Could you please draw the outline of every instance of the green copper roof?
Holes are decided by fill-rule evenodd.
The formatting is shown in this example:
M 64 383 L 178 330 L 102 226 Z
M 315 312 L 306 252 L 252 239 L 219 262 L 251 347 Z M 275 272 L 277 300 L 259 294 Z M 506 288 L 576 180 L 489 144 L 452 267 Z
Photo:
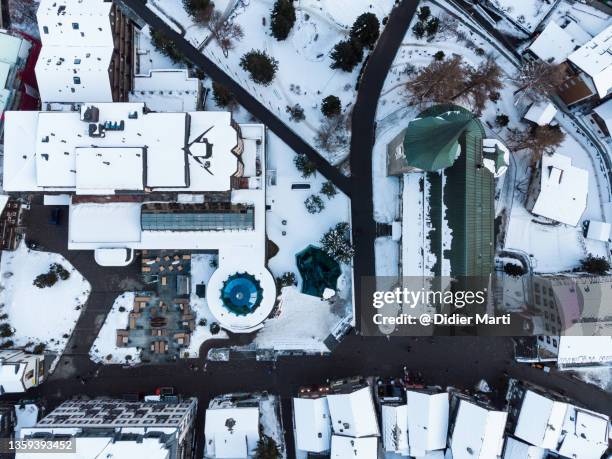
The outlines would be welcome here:
M 472 113 L 460 107 L 451 105 L 439 105 L 422 112 L 417 118 L 409 123 L 404 136 L 404 152 L 408 166 L 414 167 L 426 171 L 437 171 L 451 166 L 460 152 L 459 138 L 475 119 Z

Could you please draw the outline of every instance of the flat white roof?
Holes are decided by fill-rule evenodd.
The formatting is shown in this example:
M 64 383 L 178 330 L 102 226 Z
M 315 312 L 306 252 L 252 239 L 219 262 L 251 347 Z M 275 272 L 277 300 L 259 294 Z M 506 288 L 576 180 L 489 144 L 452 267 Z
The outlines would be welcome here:
M 568 404 L 550 399 L 528 389 L 525 394 L 514 432 L 514 436 L 535 446 L 547 449 L 554 449 L 558 442 L 566 413 L 569 408 Z
M 528 49 L 532 52 L 539 58 L 544 61 L 552 63 L 559 64 L 566 60 L 569 55 L 578 47 L 584 43 L 577 40 L 565 30 L 558 25 L 554 21 L 550 21 L 538 36 L 531 44 Z
M 141 203 L 87 203 L 87 204 L 70 205 L 69 228 L 69 243 L 97 243 L 118 244 L 119 248 L 130 242 L 139 242 L 141 238 L 141 224 L 140 220 L 141 208 Z
M 76 148 L 135 148 L 146 149 L 146 180 L 145 187 L 179 191 L 226 191 L 230 189 L 231 176 L 238 170 L 238 159 L 232 151 L 238 143 L 238 135 L 231 123 L 231 114 L 227 112 L 144 113 L 144 103 L 100 103 L 94 105 L 99 111 L 99 121 L 95 123 L 84 122 L 82 115 L 91 105 L 83 105 L 80 112 L 7 112 L 5 127 L 5 154 L 4 177 L 5 189 L 9 191 L 32 191 L 55 190 L 77 191 L 77 175 Z M 97 179 L 96 188 L 110 190 L 125 182 L 132 186 L 141 180 L 142 172 L 134 165 L 132 170 L 137 177 L 127 178 L 127 169 L 118 179 L 105 174 Z M 102 136 L 91 136 L 89 130 L 92 125 L 98 131 L 98 125 L 106 125 Z M 83 163 L 78 173 L 85 174 L 84 167 L 97 167 L 94 163 Z M 255 142 L 260 139 L 248 139 L 244 142 Z M 28 113 L 16 116 L 12 113 Z
M 378 456 L 378 437 L 369 437 L 357 438 L 334 435 L 333 434 L 331 444 L 331 459 L 345 459 L 349 458 L 354 459 L 376 459 Z
M 612 362 L 612 336 L 562 336 L 559 340 L 558 363 L 562 366 L 597 364 L 603 364 Z
M 507 418 L 507 412 L 491 410 L 462 399 L 459 403 L 450 445 L 453 459 L 490 459 L 501 455 L 503 444 L 503 435 Z
M 445 448 L 447 441 L 447 437 L 449 414 L 449 398 L 446 392 L 435 394 L 431 394 L 409 390 L 407 391 L 408 409 L 408 432 L 411 454 L 414 456 L 425 455 L 427 451 L 437 450 Z
M 72 0 L 41 0 L 37 12 L 37 22 L 43 47 L 54 46 L 89 47 L 114 46 L 110 19 L 110 14 L 112 6 L 112 2 L 101 0 L 76 1 Z
M 109 69 L 113 52 L 113 47 L 87 47 L 65 46 L 43 46 L 35 67 L 40 95 L 43 102 L 112 102 L 112 92 L 109 75 Z
M 358 437 L 373 436 L 379 435 L 378 423 L 373 401 L 371 388 L 368 386 L 348 394 L 331 394 L 327 395 L 332 422 L 332 427 L 335 434 Z
M 384 448 L 386 452 L 396 453 L 404 456 L 408 456 L 410 452 L 408 441 L 408 405 L 383 405 L 381 412 L 382 419 L 381 423 L 382 427 L 382 439 Z
M 117 190 L 144 190 L 144 172 L 143 168 L 144 158 L 144 148 L 122 148 L 118 147 L 98 148 L 88 148 L 78 147 L 75 149 L 76 155 L 76 187 L 78 192 L 82 194 L 113 194 Z
M 569 55 L 569 60 L 582 70 L 592 78 L 600 98 L 604 98 L 612 87 L 612 24 L 578 49 Z
M 557 112 L 556 108 L 553 103 L 547 102 L 536 102 L 531 105 L 524 118 L 537 124 L 540 126 L 544 126 L 549 124 L 554 118 Z
M 330 450 L 331 434 L 331 423 L 328 403 L 326 397 L 316 398 L 317 399 L 301 398 L 293 398 L 296 444 L 298 450 L 318 453 Z
M 583 169 L 573 166 L 571 158 L 560 154 L 556 153 L 552 155 L 546 154 L 542 155 L 541 166 L 540 191 L 537 197 L 532 210 L 533 213 L 571 226 L 577 226 L 586 207 L 588 191 L 588 172 Z
M 195 112 L 198 108 L 198 102 L 200 91 L 200 81 L 196 78 L 190 77 L 187 69 L 171 69 L 167 70 L 152 70 L 146 75 L 135 75 L 134 80 L 133 88 L 129 95 L 130 102 L 145 102 L 148 108 L 154 111 L 171 112 Z
M 247 459 L 253 452 L 259 439 L 259 409 L 255 407 L 246 407 L 242 408 L 225 408 L 207 409 L 205 416 L 205 451 L 208 457 L 231 459 Z

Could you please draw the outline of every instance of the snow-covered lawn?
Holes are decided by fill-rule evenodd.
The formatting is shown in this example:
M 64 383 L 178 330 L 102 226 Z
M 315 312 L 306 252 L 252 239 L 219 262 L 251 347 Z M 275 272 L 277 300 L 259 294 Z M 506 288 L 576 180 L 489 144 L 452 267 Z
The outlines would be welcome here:
M 300 293 L 296 287 L 284 287 L 280 299 L 280 310 L 278 316 L 267 320 L 255 338 L 254 342 L 259 349 L 273 349 L 277 351 L 303 351 L 311 353 L 325 353 L 330 351 L 324 342 L 336 325 L 340 323 L 342 319 L 329 302 L 320 298 Z
M 328 95 L 335 95 L 341 99 L 344 110 L 347 114 L 356 96 L 355 86 L 361 65 L 357 66 L 352 72 L 331 69 L 330 52 L 335 44 L 348 36 L 348 30 L 356 17 L 363 12 L 374 12 L 381 21 L 390 11 L 394 4 L 393 0 L 380 0 L 376 2 L 365 0 L 348 1 L 326 0 L 304 0 L 296 4 L 296 22 L 288 38 L 278 42 L 270 33 L 270 15 L 274 0 L 261 0 L 248 2 L 240 2 L 229 17 L 243 28 L 245 36 L 226 57 L 213 39 L 202 51 L 245 88 L 288 124 L 306 140 L 313 144 L 323 116 L 320 111 L 321 100 Z M 279 68 L 275 80 L 267 87 L 253 83 L 239 64 L 241 57 L 252 49 L 264 50 L 278 61 Z M 335 164 L 341 162 L 348 154 L 348 145 L 333 152 L 320 151 Z M 303 107 L 306 119 L 299 122 L 291 120 L 286 108 L 297 104 Z M 187 37 L 194 43 L 199 41 L 190 38 L 191 30 L 188 26 Z M 158 4 L 165 3 L 158 0 Z
M 260 416 L 260 424 L 262 433 L 267 436 L 273 439 L 279 447 L 282 459 L 287 457 L 286 449 L 284 443 L 284 436 L 282 423 L 281 406 L 281 400 L 279 396 L 269 395 L 263 395 L 259 402 Z
M 279 252 L 269 260 L 268 266 L 273 275 L 277 277 L 288 271 L 294 272 L 298 279 L 298 287 L 302 286 L 297 269 L 295 255 L 310 244 L 317 245 L 324 233 L 330 228 L 340 222 L 348 222 L 350 218 L 350 201 L 341 191 L 330 199 L 321 194 L 325 207 L 322 212 L 314 215 L 308 213 L 303 202 L 312 194 L 319 194 L 321 187 L 327 180 L 319 173 L 304 179 L 296 168 L 293 161 L 295 153 L 275 135 L 268 130 L 267 143 L 267 173 L 276 173 L 276 185 L 268 184 L 266 192 L 266 204 L 270 207 L 266 216 L 266 231 L 268 238 L 278 246 Z M 292 189 L 292 184 L 308 184 L 310 189 Z
M 14 335 L 9 338 L 15 347 L 26 346 L 30 348 L 37 344 L 44 343 L 48 351 L 61 353 L 79 317 L 83 306 L 87 300 L 91 289 L 89 282 L 65 259 L 59 254 L 30 250 L 22 243 L 14 252 L 3 251 L 0 266 L 0 283 L 2 287 L 0 291 L 0 313 L 8 317 L 1 322 L 8 323 L 14 330 Z M 39 274 L 47 273 L 51 265 L 56 263 L 64 267 L 71 274 L 67 280 L 58 279 L 55 285 L 45 288 L 37 288 L 32 283 Z
M 498 10 L 502 12 L 510 19 L 519 24 L 529 31 L 534 32 L 537 27 L 554 6 L 556 2 L 552 0 L 491 0 L 491 3 L 496 6 Z
M 93 361 L 105 364 L 115 364 L 136 363 L 140 362 L 140 351 L 135 347 L 117 347 L 116 343 L 117 337 L 116 333 L 118 329 L 126 329 L 129 322 L 129 316 L 134 304 L 135 292 L 126 292 L 116 298 L 110 311 L 107 316 L 103 325 L 90 351 L 90 356 Z

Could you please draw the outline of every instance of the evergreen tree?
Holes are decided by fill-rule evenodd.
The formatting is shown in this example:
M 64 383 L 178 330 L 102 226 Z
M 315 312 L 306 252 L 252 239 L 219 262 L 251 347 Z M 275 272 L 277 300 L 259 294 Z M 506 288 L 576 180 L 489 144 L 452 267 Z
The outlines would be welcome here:
M 270 85 L 273 80 L 278 69 L 278 61 L 269 55 L 264 51 L 256 50 L 252 50 L 241 57 L 240 65 L 243 69 L 249 72 L 252 80 L 257 83 L 266 86 Z
M 304 120 L 305 118 L 304 109 L 298 104 L 297 104 L 293 106 L 287 106 L 286 108 L 286 112 L 290 114 L 290 120 L 293 121 L 299 122 Z
M 361 62 L 363 58 L 363 48 L 360 43 L 351 39 L 338 42 L 335 46 L 330 56 L 333 61 L 331 68 L 336 69 L 340 69 L 347 72 L 351 72 L 357 64 Z
M 431 17 L 433 18 L 429 19 L 425 25 L 425 30 L 428 37 L 433 37 L 438 32 L 439 26 L 439 19 L 436 17 Z
M 294 164 L 299 171 L 300 171 L 303 178 L 308 178 L 316 173 L 316 165 L 304 154 L 297 154 L 294 158 Z
M 431 15 L 431 11 L 429 7 L 428 6 L 424 6 L 419 9 L 419 10 L 417 14 L 418 19 L 423 22 L 427 20 L 430 16 Z
M 497 115 L 495 121 L 497 126 L 502 127 L 504 127 L 508 125 L 509 123 L 509 117 L 505 114 L 499 114 L 501 115 Z
M 324 195 L 330 199 L 332 199 L 338 192 L 334 184 L 330 181 L 327 181 L 322 184 L 320 193 Z
M 254 456 L 254 459 L 279 459 L 281 456 L 281 454 L 277 444 L 274 439 L 264 434 L 263 433 L 257 443 Z
M 288 36 L 296 21 L 295 8 L 292 0 L 276 0 L 271 16 L 271 27 L 272 35 L 278 40 L 285 40 Z
M 181 52 L 177 48 L 175 43 L 168 38 L 163 32 L 158 31 L 154 29 L 151 29 L 151 39 L 152 43 L 157 50 L 169 58 L 174 62 L 178 64 L 185 63 L 185 59 Z
M 590 253 L 587 257 L 581 260 L 581 269 L 586 272 L 596 275 L 606 275 L 610 269 L 610 264 L 606 258 L 602 257 L 597 257 L 591 254 Z
M 367 12 L 360 15 L 355 21 L 350 32 L 350 36 L 352 40 L 360 43 L 364 48 L 372 49 L 380 34 L 380 23 L 375 14 Z
M 440 61 L 444 60 L 445 56 L 445 53 L 441 50 L 437 52 L 433 56 L 436 61 Z
M 350 263 L 354 254 L 354 250 L 350 238 L 350 229 L 349 224 L 345 222 L 341 222 L 326 232 L 320 240 L 323 250 L 335 260 L 342 263 Z
M 58 279 L 58 274 L 51 270 L 49 272 L 38 275 L 33 281 L 33 285 L 38 288 L 42 288 L 51 287 L 57 283 Z
M 232 108 L 238 104 L 232 92 L 228 90 L 225 86 L 217 82 L 213 82 L 212 85 L 213 94 L 213 98 L 215 102 L 218 106 L 223 108 L 227 107 Z
M 186 10 L 196 21 L 205 24 L 209 21 L 212 13 L 214 9 L 214 3 L 210 0 L 183 0 L 183 3 Z
M 295 273 L 291 272 L 285 272 L 282 276 L 277 279 L 277 282 L 280 287 L 285 287 L 297 285 L 296 277 Z
M 322 100 L 321 111 L 323 115 L 329 118 L 339 115 L 341 112 L 341 101 L 337 96 L 333 95 L 329 95 Z
M 412 30 L 415 36 L 420 39 L 421 37 L 422 39 L 425 34 L 425 27 L 423 23 L 424 22 L 418 21 L 414 26 Z
M 321 198 L 317 195 L 312 194 L 304 202 L 307 211 L 312 214 L 320 213 L 325 207 L 325 204 Z
M 506 263 L 504 266 L 504 272 L 509 275 L 513 277 L 519 277 L 525 274 L 525 269 L 524 271 L 523 267 L 513 263 Z

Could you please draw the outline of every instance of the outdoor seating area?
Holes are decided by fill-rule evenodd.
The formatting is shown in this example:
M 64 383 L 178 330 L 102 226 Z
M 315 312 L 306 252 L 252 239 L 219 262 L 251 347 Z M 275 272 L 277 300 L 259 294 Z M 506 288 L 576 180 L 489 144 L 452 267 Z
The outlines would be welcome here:
M 145 362 L 160 363 L 166 361 L 176 360 L 180 355 L 181 350 L 188 347 L 191 341 L 191 334 L 195 328 L 195 316 L 190 306 L 188 298 L 174 298 L 164 301 L 158 295 L 152 294 L 139 295 L 134 298 L 132 309 L 128 315 L 128 325 L 126 329 L 117 329 L 116 342 L 117 347 L 137 347 L 141 352 L 141 360 Z

